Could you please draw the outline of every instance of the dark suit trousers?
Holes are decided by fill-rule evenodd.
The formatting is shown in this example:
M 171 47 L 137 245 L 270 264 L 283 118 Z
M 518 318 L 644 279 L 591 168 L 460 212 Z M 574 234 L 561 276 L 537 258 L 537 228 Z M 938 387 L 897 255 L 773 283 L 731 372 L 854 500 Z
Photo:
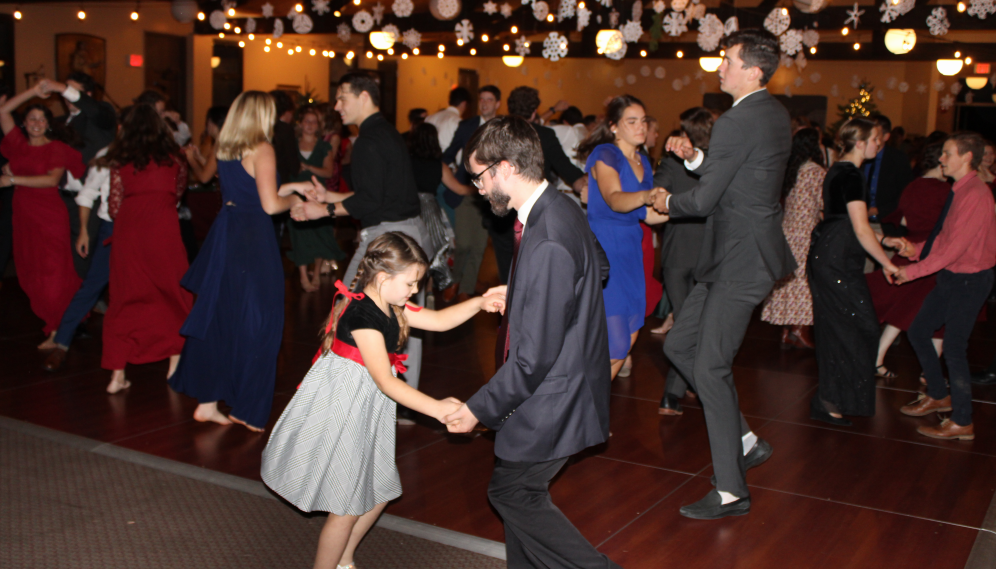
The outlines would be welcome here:
M 704 412 L 714 470 L 717 478 L 717 489 L 742 497 L 750 496 L 746 483 L 742 436 L 750 430 L 739 409 L 738 396 L 732 372 L 733 361 L 742 343 L 749 321 L 754 310 L 773 288 L 774 281 L 756 282 L 726 282 L 698 283 L 686 300 L 676 321 L 665 342 L 664 351 L 678 371 L 687 379 L 699 397 Z
M 14 190 L 12 186 L 0 188 L 0 278 L 1 280 L 11 257 L 12 249 L 12 201 Z
M 76 241 L 81 231 L 85 230 L 89 233 L 91 252 L 97 248 L 96 240 L 100 225 L 100 220 L 95 211 L 99 207 L 100 201 L 94 202 L 87 228 L 80 228 L 79 207 L 75 201 L 76 193 L 72 192 L 60 191 L 61 197 L 67 208 L 70 224 L 70 243 L 75 269 L 81 279 L 85 279 L 90 267 L 92 256 L 84 257 L 80 256 L 76 249 Z
M 665 265 L 663 271 L 663 282 L 668 298 L 671 303 L 675 322 L 680 314 L 685 301 L 695 285 L 694 274 L 695 268 L 670 268 Z M 674 366 L 672 365 L 667 375 L 665 387 L 665 392 L 680 398 L 684 396 L 688 388 L 688 384 Z
M 549 569 L 565 568 L 602 569 L 620 567 L 591 545 L 552 502 L 548 490 L 550 482 L 567 462 L 567 458 L 538 463 L 505 461 L 496 457 L 493 475 L 488 488 L 489 499 L 504 521 L 507 561 L 508 569 L 540 568 Z

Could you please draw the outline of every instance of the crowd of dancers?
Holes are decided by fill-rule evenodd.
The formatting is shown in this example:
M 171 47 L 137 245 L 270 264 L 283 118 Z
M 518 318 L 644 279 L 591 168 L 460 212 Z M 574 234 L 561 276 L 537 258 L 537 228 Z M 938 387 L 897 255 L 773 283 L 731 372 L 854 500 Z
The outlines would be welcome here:
M 753 433 L 739 409 L 732 365 L 755 308 L 763 304 L 761 319 L 782 328 L 783 348 L 815 349 L 820 385 L 811 402 L 811 418 L 841 427 L 876 412 L 876 380 L 895 381 L 883 358 L 904 331 L 922 366 L 925 392 L 897 411 L 916 417 L 951 411 L 950 418 L 920 425 L 921 435 L 947 439 L 974 439 L 967 339 L 992 292 L 996 249 L 994 146 L 974 132 L 936 133 L 910 140 L 883 115 L 848 119 L 832 136 L 802 117 L 795 118 L 764 88 L 779 64 L 778 42 L 767 31 L 745 30 L 728 37 L 719 82 L 734 104 L 724 112 L 697 106 L 680 114 L 680 126 L 658 144 L 657 123 L 631 94 L 611 97 L 595 117 L 561 101 L 542 112 L 538 90 L 522 85 L 504 96 L 496 85 L 479 89 L 476 116 L 464 120 L 472 95 L 458 86 L 438 113 L 413 108 L 403 135 L 381 114 L 378 79 L 360 71 L 342 77 L 333 102 L 296 107 L 286 92 L 244 92 L 227 108 L 210 108 L 200 145 L 162 95 L 150 90 L 120 111 L 97 99 L 92 78 L 75 72 L 64 84 L 45 80 L 14 96 L 0 95 L 2 169 L 0 198 L 0 268 L 12 250 L 19 283 L 44 327 L 45 370 L 58 370 L 90 311 L 104 311 L 101 365 L 110 372 L 108 393 L 128 392 L 127 365 L 169 360 L 169 386 L 198 400 L 194 419 L 263 431 L 270 414 L 284 322 L 283 236 L 302 291 L 314 293 L 347 256 L 336 237 L 337 216 L 358 227 L 355 252 L 344 269 L 312 368 L 273 429 L 263 456 L 263 481 L 300 510 L 330 513 L 318 545 L 315 567 L 352 567 L 354 550 L 388 502 L 402 493 L 394 459 L 395 425 L 421 412 L 457 432 L 469 432 L 479 423 L 497 432 L 490 499 L 505 523 L 509 567 L 617 566 L 591 546 L 549 500 L 547 486 L 571 455 L 608 439 L 609 382 L 631 374 L 630 352 L 648 316 L 657 314 L 670 362 L 659 413 L 679 416 L 684 397 L 696 396 L 703 407 L 715 472 L 713 492 L 680 510 L 688 518 L 713 519 L 751 511 L 745 472 L 770 458 L 773 448 Z M 482 310 L 503 313 L 496 344 L 496 376 L 467 402 L 420 393 L 421 341 L 415 330 L 451 330 Z M 186 189 L 218 178 L 222 205 L 202 243 L 190 237 Z M 482 291 L 477 279 L 488 241 L 494 249 L 501 286 Z M 57 119 L 40 99 L 60 96 L 68 112 Z M 657 240 L 664 285 L 653 277 Z M 441 310 L 425 307 L 425 286 Z M 986 372 L 975 381 L 996 384 L 996 373 Z

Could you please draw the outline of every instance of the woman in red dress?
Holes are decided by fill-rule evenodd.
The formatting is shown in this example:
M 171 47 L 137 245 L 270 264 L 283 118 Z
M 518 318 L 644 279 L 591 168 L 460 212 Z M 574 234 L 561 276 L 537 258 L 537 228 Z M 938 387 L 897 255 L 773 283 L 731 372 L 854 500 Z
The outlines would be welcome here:
M 9 171 L 0 177 L 0 186 L 14 185 L 13 206 L 13 254 L 20 286 L 28 296 L 33 312 L 44 321 L 43 331 L 48 337 L 38 349 L 53 349 L 55 334 L 63 314 L 82 282 L 73 265 L 68 212 L 59 194 L 58 183 L 66 170 L 82 180 L 85 170 L 80 153 L 61 141 L 54 139 L 52 112 L 41 104 L 29 106 L 25 114 L 23 130 L 16 125 L 12 115 L 13 110 L 34 97 L 46 97 L 45 93 L 36 87 L 23 92 L 7 101 L 0 109 L 0 125 L 5 135 L 0 146 L 0 151 L 9 161 Z
M 109 307 L 104 319 L 102 368 L 113 370 L 107 392 L 115 393 L 130 386 L 124 371 L 126 363 L 143 364 L 170 358 L 168 379 L 177 367 L 185 339 L 178 333 L 192 307 L 192 294 L 181 287 L 180 282 L 188 267 L 187 255 L 180 236 L 177 205 L 187 183 L 187 163 L 169 128 L 151 105 L 138 104 L 125 113 L 118 135 L 101 162 L 111 170 L 109 212 L 115 224 L 110 260 Z
M 899 226 L 905 218 L 908 240 L 916 242 L 926 241 L 937 222 L 951 188 L 941 171 L 939 159 L 943 145 L 938 143 L 925 147 L 920 165 L 923 174 L 908 185 L 901 195 L 897 209 L 882 221 Z M 884 356 L 901 331 L 906 331 L 916 316 L 925 298 L 934 288 L 935 280 L 933 275 L 899 286 L 888 285 L 880 269 L 865 275 L 875 310 L 880 324 L 885 324 L 880 340 L 876 364 L 876 376 L 888 380 L 895 379 L 896 374 L 884 366 Z M 935 335 L 934 345 L 940 355 L 942 347 L 943 329 Z M 891 261 L 898 267 L 911 264 L 907 259 L 896 255 Z

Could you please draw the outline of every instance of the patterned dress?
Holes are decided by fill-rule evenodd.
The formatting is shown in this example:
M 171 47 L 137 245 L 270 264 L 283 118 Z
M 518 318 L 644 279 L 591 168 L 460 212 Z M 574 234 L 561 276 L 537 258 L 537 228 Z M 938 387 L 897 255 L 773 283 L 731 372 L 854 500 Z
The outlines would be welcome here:
M 776 285 L 763 307 L 762 320 L 775 325 L 813 325 L 812 299 L 806 276 L 806 263 L 811 241 L 811 233 L 820 220 L 819 214 L 823 207 L 822 190 L 826 170 L 814 162 L 807 162 L 799 170 L 796 182 L 785 201 L 783 230 L 798 267 L 792 275 Z

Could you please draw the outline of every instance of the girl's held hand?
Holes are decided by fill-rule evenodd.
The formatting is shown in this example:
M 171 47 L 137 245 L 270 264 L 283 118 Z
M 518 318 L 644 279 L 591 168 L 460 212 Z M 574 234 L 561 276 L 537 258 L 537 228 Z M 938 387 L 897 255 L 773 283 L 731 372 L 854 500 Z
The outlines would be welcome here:
M 487 290 L 481 298 L 481 309 L 490 312 L 499 312 L 504 315 L 505 304 L 507 289 L 507 285 L 501 285 Z
M 436 409 L 432 417 L 442 423 L 446 424 L 443 418 L 455 412 L 462 407 L 463 402 L 453 397 L 449 397 L 445 399 L 437 401 Z

